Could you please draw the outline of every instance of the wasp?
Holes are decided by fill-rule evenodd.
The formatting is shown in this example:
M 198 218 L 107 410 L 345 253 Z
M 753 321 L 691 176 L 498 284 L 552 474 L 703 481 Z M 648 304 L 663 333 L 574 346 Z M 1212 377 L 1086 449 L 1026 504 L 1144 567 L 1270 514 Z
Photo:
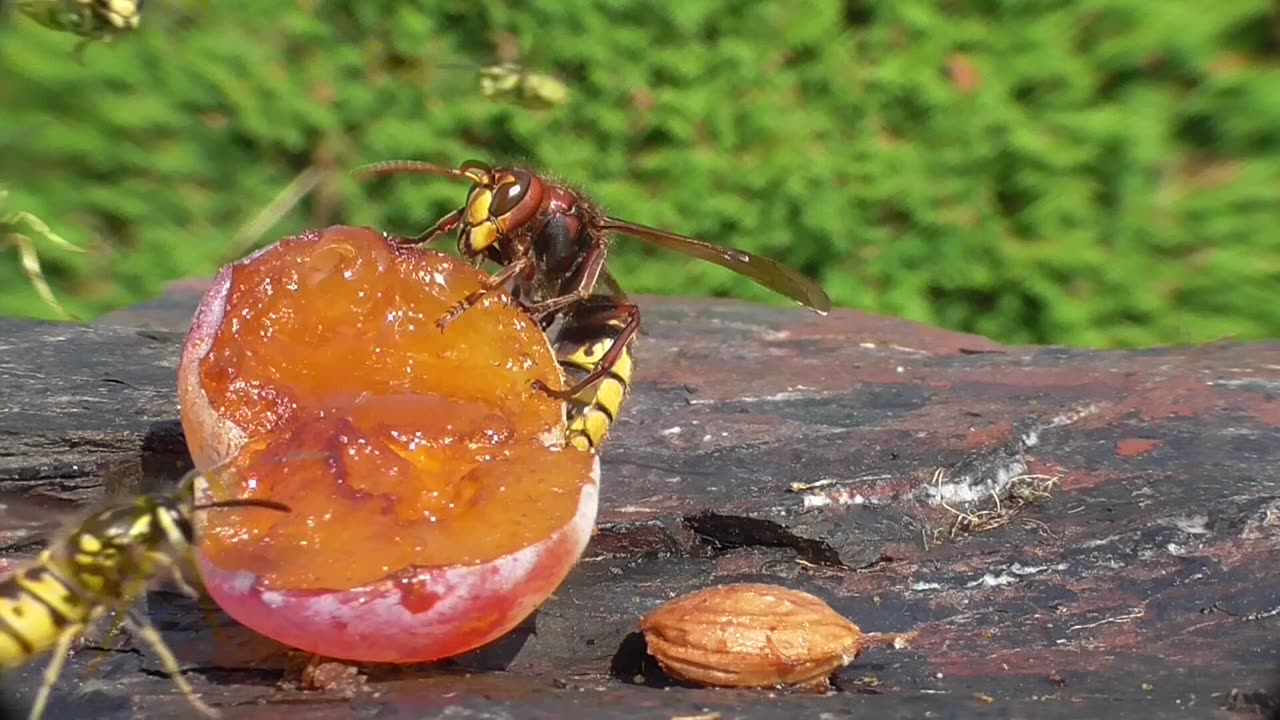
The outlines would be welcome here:
M 565 312 L 554 343 L 556 357 L 569 382 L 582 389 L 568 400 L 566 415 L 566 443 L 580 450 L 597 449 L 605 439 L 627 396 L 634 368 L 633 344 L 637 326 L 630 321 L 638 314 L 638 307 L 612 295 L 594 295 Z M 552 392 L 542 381 L 535 381 L 535 386 L 544 392 Z
M 478 76 L 480 93 L 490 99 L 508 100 L 530 110 L 543 110 L 564 105 L 570 101 L 570 90 L 567 83 L 554 75 L 537 71 L 513 62 L 504 62 L 485 66 L 454 63 L 442 64 L 439 68 L 472 71 Z
M 74 50 L 78 57 L 87 44 L 96 40 L 109 41 L 116 36 L 137 30 L 141 23 L 143 0 L 16 0 L 17 9 L 40 25 L 55 31 L 73 34 L 84 39 Z
M 486 97 L 503 98 L 510 98 L 530 109 L 542 109 L 563 105 L 569 101 L 569 88 L 565 82 L 549 74 L 534 71 L 514 63 L 501 63 L 480 68 L 479 73 L 481 91 Z
M 570 98 L 570 87 L 565 81 L 551 74 L 533 69 L 517 62 L 505 61 L 486 65 L 463 63 L 443 63 L 436 67 L 447 70 L 460 70 L 476 74 L 481 94 L 488 98 L 510 101 L 530 110 L 543 110 L 567 104 Z
M 495 167 L 470 159 L 455 169 L 420 161 L 403 160 L 375 163 L 355 169 L 354 174 L 361 178 L 400 173 L 428 174 L 470 181 L 472 186 L 462 207 L 451 211 L 424 232 L 403 242 L 425 245 L 457 229 L 460 255 L 478 268 L 486 259 L 501 266 L 478 291 L 469 294 L 437 320 L 437 326 L 443 329 L 488 294 L 509 286 L 511 294 L 545 330 L 570 308 L 589 299 L 600 281 L 623 300 L 626 294 L 604 263 L 614 233 L 639 239 L 733 270 L 824 315 L 830 308 L 830 298 L 815 281 L 769 258 L 608 216 L 580 191 L 521 167 Z M 577 382 L 573 387 L 548 393 L 566 399 L 576 396 L 591 383 Z M 638 309 L 629 313 L 627 336 L 633 335 L 641 320 Z M 592 373 L 598 381 L 611 365 L 605 362 Z M 619 350 L 612 362 L 623 355 Z
M 199 597 L 184 577 L 182 567 L 189 562 L 194 544 L 193 513 L 219 508 L 252 507 L 288 512 L 288 506 L 270 500 L 249 498 L 197 504 L 194 493 L 195 481 L 203 475 L 196 470 L 185 475 L 172 492 L 146 494 L 105 506 L 91 514 L 61 540 L 48 546 L 31 565 L 0 582 L 0 667 L 16 667 L 49 650 L 53 650 L 28 718 L 36 720 L 41 716 L 74 640 L 111 611 L 122 611 L 123 625 L 151 645 L 167 672 L 190 703 L 204 715 L 218 718 L 219 714 L 199 699 L 183 676 L 178 661 L 152 624 L 129 608 L 156 579 L 167 573 L 184 594 Z
M 0 246 L 11 244 L 17 248 L 21 264 L 24 272 L 42 300 L 64 319 L 75 319 L 57 300 L 45 279 L 39 260 L 34 241 L 28 232 L 33 233 L 62 249 L 74 252 L 84 252 L 83 249 L 67 241 L 57 234 L 42 220 L 29 212 L 21 211 L 7 211 L 3 209 L 7 201 L 9 191 L 0 189 Z M 23 232 L 24 225 L 27 232 Z

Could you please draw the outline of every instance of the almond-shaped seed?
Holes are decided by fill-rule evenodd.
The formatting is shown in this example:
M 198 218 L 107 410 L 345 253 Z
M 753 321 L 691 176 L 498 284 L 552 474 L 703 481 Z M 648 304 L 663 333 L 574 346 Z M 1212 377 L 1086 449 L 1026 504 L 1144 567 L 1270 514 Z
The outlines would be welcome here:
M 915 634 L 867 634 L 814 595 L 770 584 L 742 583 L 707 588 L 675 599 L 643 617 L 640 624 L 650 653 L 669 676 L 696 684 L 727 687 L 772 687 L 792 685 L 826 689 L 831 674 L 853 660 L 869 644 L 900 645 Z

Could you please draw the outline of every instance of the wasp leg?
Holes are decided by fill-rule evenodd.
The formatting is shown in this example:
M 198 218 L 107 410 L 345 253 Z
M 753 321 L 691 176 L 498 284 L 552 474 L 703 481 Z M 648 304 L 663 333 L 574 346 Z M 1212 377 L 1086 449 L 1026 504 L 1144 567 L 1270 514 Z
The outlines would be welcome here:
M 181 593 L 194 600 L 198 600 L 201 596 L 199 592 L 188 582 L 178 563 L 171 557 L 167 555 L 155 554 L 152 559 L 162 570 L 167 570 L 172 581 Z
M 124 615 L 118 615 L 113 621 L 108 631 L 104 637 L 104 641 L 110 641 L 114 638 L 119 635 L 126 622 Z M 101 653 L 91 661 L 86 668 L 88 673 L 93 675 L 110 654 L 107 653 Z
M 167 554 L 149 554 L 148 562 L 154 562 L 158 569 L 156 574 L 167 569 L 179 591 L 191 598 L 198 599 L 199 595 L 186 580 L 176 562 Z M 123 627 L 131 627 L 130 614 L 126 612 L 120 612 L 112 623 L 111 627 L 106 636 L 107 639 L 115 637 Z M 127 590 L 125 594 L 130 597 L 135 597 L 145 592 L 145 585 L 138 585 Z M 103 654 L 91 661 L 87 669 L 92 673 L 96 668 L 107 656 Z
M 533 258 L 527 256 L 516 260 L 485 280 L 480 288 L 470 293 L 452 307 L 436 321 L 437 327 L 442 331 L 471 307 L 480 301 L 486 296 L 500 288 L 521 272 L 526 271 L 534 262 Z
M 179 591 L 196 602 L 207 624 L 211 630 L 215 641 L 230 642 L 220 629 L 216 611 L 220 608 L 207 593 L 199 593 L 187 580 L 178 564 L 166 556 L 160 556 L 164 558 L 161 562 L 168 565 L 169 572 L 172 580 Z
M 606 246 L 597 242 L 587 251 L 582 261 L 581 268 L 573 289 L 559 296 L 528 306 L 527 312 L 538 322 L 576 304 L 584 301 L 590 297 L 599 278 L 604 269 Z
M 590 291 L 575 291 L 575 292 L 551 298 L 545 301 L 531 305 L 527 309 L 528 314 L 536 321 L 540 323 L 545 319 L 571 306 L 582 302 L 590 297 Z
M 638 306 L 633 305 L 619 305 L 601 313 L 601 316 L 625 317 L 627 322 L 593 371 L 573 386 L 563 390 L 555 390 L 539 380 L 534 380 L 532 384 L 534 388 L 554 398 L 562 400 L 570 400 L 589 387 L 604 378 L 614 367 L 639 328 L 641 317 Z
M 59 637 L 53 650 L 51 658 L 43 673 L 42 682 L 33 701 L 28 720 L 38 720 L 42 715 L 52 691 L 65 665 L 72 643 L 80 634 L 84 627 L 80 624 L 75 624 L 67 627 Z
M 425 245 L 429 244 L 441 236 L 456 229 L 461 222 L 464 210 L 462 207 L 447 214 L 425 231 L 417 236 L 407 240 L 402 244 L 419 245 Z
M 191 705 L 200 713 L 211 718 L 221 718 L 221 713 L 204 703 L 198 696 L 183 675 L 180 664 L 159 633 L 148 621 L 143 618 L 131 614 L 126 619 L 128 627 L 150 645 L 159 658 L 165 670 Z
M 80 40 L 73 49 L 73 57 L 80 66 L 85 66 L 84 57 L 85 50 L 98 38 L 90 37 Z
M 219 618 L 217 614 L 219 607 L 216 602 L 209 595 L 202 595 L 196 601 L 201 613 L 212 632 L 215 643 L 222 643 L 229 646 L 231 640 L 219 625 Z

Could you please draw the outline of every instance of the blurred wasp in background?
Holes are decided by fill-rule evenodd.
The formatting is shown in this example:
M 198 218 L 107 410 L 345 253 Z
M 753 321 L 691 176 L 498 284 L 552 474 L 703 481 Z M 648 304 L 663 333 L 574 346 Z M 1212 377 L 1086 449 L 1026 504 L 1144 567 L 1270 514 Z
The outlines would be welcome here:
M 83 249 L 71 243 L 52 231 L 48 225 L 33 214 L 23 211 L 10 211 L 5 209 L 8 196 L 8 190 L 0 190 L 0 248 L 11 245 L 16 247 L 23 270 L 42 300 L 64 319 L 75 319 L 56 299 L 44 276 L 33 239 L 28 233 L 33 233 L 57 247 L 72 252 L 83 253 Z
M 0 0 L 0 20 L 16 11 L 51 31 L 69 34 L 82 38 L 73 51 L 74 56 L 82 62 L 84 49 L 94 42 L 110 42 L 116 38 L 135 33 L 142 27 L 144 0 Z M 161 19 L 190 18 L 194 16 L 185 3 L 171 0 L 160 7 Z M 209 0 L 192 0 L 202 12 L 209 7 Z M 152 18 L 157 11 L 148 11 L 147 17 Z
M 37 720 L 42 714 L 74 641 L 111 611 L 123 613 L 122 624 L 153 647 L 164 668 L 193 707 L 206 716 L 219 717 L 219 713 L 200 700 L 183 676 L 177 659 L 152 624 L 130 607 L 157 579 L 167 574 L 185 595 L 199 597 L 184 576 L 183 568 L 190 565 L 195 541 L 193 513 L 220 508 L 253 507 L 285 512 L 290 508 L 274 501 L 250 498 L 196 504 L 195 481 L 209 474 L 193 471 L 185 475 L 171 492 L 145 494 L 108 504 L 87 517 L 64 537 L 50 545 L 27 567 L 0 582 L 0 668 L 18 667 L 46 652 L 53 651 L 30 711 L 29 720 Z
M 485 66 L 451 63 L 438 66 L 444 69 L 459 69 L 476 73 L 479 79 L 479 89 L 484 96 L 492 99 L 510 101 L 529 109 L 538 110 L 564 105 L 570 100 L 569 86 L 562 80 L 550 74 L 532 70 L 514 62 L 504 62 Z
M 523 105 L 533 108 L 542 108 L 563 105 L 569 101 L 569 88 L 566 83 L 552 75 L 531 70 L 514 63 L 502 63 L 481 68 L 479 72 L 481 92 L 488 97 L 511 99 Z
M 136 31 L 141 24 L 143 0 L 7 0 L 15 5 L 17 11 L 39 24 L 51 30 L 75 35 L 84 39 L 75 48 L 76 57 L 80 57 L 85 47 L 95 41 L 110 42 L 114 37 Z

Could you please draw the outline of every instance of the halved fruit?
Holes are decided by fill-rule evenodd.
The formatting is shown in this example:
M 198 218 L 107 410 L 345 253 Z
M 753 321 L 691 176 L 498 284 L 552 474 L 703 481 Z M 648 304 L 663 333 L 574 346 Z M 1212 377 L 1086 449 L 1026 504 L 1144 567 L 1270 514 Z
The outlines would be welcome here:
M 206 295 L 192 325 L 178 371 L 183 426 L 197 467 L 217 469 L 198 490 L 203 499 L 268 498 L 290 505 L 289 513 L 226 509 L 197 515 L 198 559 L 208 592 L 227 613 L 259 633 L 300 649 L 331 657 L 368 662 L 420 662 L 456 655 L 493 640 L 522 621 L 557 588 L 585 548 L 597 513 L 598 456 L 564 445 L 564 404 L 531 387 L 534 379 L 562 388 L 563 378 L 544 332 L 502 294 L 493 294 L 441 331 L 434 321 L 488 276 L 448 255 L 399 245 L 372 230 L 338 226 L 287 238 L 224 269 Z

